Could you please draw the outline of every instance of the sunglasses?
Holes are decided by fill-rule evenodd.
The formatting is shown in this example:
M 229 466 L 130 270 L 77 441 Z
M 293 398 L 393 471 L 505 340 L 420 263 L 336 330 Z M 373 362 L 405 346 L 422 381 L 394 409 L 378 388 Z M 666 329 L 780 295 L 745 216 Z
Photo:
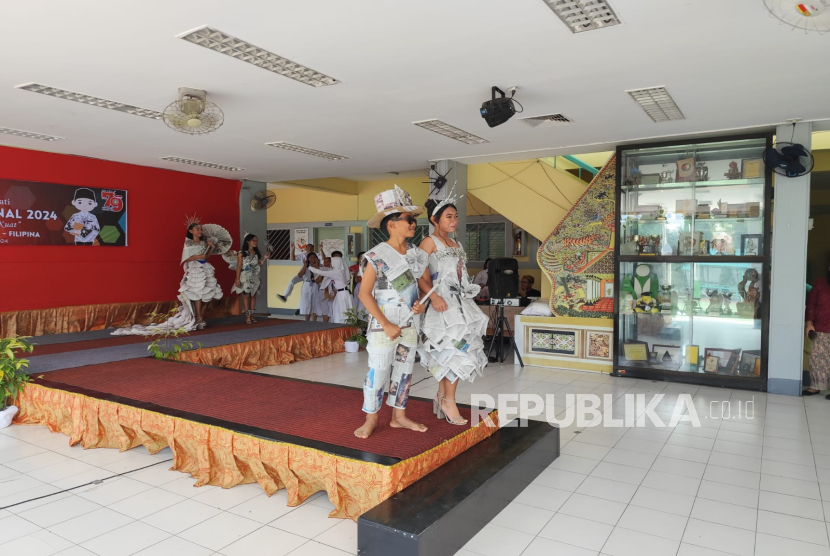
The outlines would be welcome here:
M 417 219 L 414 216 L 410 215 L 406 215 L 408 216 L 404 216 L 390 219 L 392 221 L 406 221 L 408 224 L 412 225 L 417 223 Z

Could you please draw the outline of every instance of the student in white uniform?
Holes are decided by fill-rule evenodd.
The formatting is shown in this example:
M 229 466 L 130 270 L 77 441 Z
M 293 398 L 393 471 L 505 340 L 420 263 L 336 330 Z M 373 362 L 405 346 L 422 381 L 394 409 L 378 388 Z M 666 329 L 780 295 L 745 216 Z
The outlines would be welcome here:
M 295 248 L 293 242 L 291 245 L 291 259 L 305 264 L 307 257 L 312 254 L 314 248 L 312 244 L 306 244 L 304 252 L 295 255 Z M 289 282 L 283 295 L 277 294 L 277 296 L 282 302 L 286 302 L 288 297 L 291 295 L 295 284 L 303 282 L 303 278 L 298 274 Z
M 312 273 L 329 278 L 333 279 L 333 286 L 337 293 L 332 305 L 331 312 L 331 322 L 336 323 L 345 323 L 345 311 L 353 307 L 353 303 L 352 296 L 348 289 L 349 277 L 349 271 L 340 251 L 335 251 L 331 254 L 332 268 L 328 270 L 309 268 Z

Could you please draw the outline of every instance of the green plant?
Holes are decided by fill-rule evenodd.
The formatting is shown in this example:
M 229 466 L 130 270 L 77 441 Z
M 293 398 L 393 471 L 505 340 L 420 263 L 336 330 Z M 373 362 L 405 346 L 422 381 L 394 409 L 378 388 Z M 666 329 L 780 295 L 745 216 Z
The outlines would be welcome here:
M 345 320 L 344 324 L 357 328 L 357 332 L 348 338 L 346 341 L 357 342 L 363 347 L 367 346 L 368 341 L 365 334 L 368 327 L 368 313 L 351 307 L 344 312 Z
M 202 347 L 202 343 L 186 340 L 178 342 L 173 341 L 180 336 L 188 334 L 188 329 L 181 327 L 176 329 L 170 328 L 163 328 L 161 333 L 151 336 L 145 336 L 154 340 L 148 345 L 147 350 L 152 354 L 154 358 L 164 360 L 177 360 L 182 351 L 193 349 L 195 346 Z M 176 313 L 178 309 L 174 308 L 168 313 L 148 313 L 152 323 L 160 323 L 166 321 Z
M 0 410 L 4 410 L 9 402 L 13 402 L 17 396 L 31 380 L 30 375 L 24 370 L 28 365 L 28 359 L 19 358 L 16 352 L 32 352 L 33 346 L 26 337 L 12 336 L 12 337 L 0 339 Z

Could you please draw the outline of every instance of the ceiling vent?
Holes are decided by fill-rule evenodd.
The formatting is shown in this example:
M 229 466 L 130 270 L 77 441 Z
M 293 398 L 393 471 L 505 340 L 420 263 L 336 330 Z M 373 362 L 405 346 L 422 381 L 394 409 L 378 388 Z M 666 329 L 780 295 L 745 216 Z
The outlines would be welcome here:
M 167 156 L 159 159 L 162 160 L 180 163 L 221 170 L 232 172 L 243 171 L 244 168 L 223 165 L 201 161 L 195 160 L 172 156 Z
M 439 120 L 435 119 L 419 121 L 413 122 L 414 125 L 469 145 L 488 143 L 489 141 Z
M 64 139 L 63 137 L 54 136 L 42 134 L 9 128 L 0 127 L 0 133 L 5 134 L 21 137 L 32 139 L 47 141 L 54 141 Z
M 35 83 L 30 83 L 17 86 L 17 88 L 24 90 L 93 106 L 158 120 L 162 119 L 162 113 L 151 110 L 83 94 Z
M 643 108 L 643 109 L 650 118 L 655 122 L 661 122 L 679 120 L 685 119 L 685 117 L 664 86 L 625 91 Z
M 546 4 L 573 33 L 578 33 L 617 25 L 621 23 L 615 12 L 605 0 L 543 0 Z
M 334 154 L 284 142 L 280 141 L 276 142 L 265 143 L 266 145 L 290 151 L 322 158 L 334 161 L 346 160 L 351 157 Z
M 534 128 L 541 127 L 551 127 L 564 125 L 573 123 L 574 121 L 561 114 L 552 114 L 550 115 L 546 115 L 523 118 L 519 119 L 526 124 Z
M 178 35 L 177 37 L 197 45 L 229 56 L 242 61 L 313 87 L 321 87 L 341 83 L 338 80 L 285 58 L 276 54 L 213 28 L 206 26 Z

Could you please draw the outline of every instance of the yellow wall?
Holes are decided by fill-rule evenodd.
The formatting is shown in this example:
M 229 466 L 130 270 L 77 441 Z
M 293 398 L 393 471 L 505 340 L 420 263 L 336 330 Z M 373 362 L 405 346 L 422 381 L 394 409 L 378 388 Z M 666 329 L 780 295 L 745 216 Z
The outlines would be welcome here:
M 269 295 L 268 304 L 269 308 L 282 309 L 297 309 L 299 306 L 302 284 L 295 284 L 291 296 L 287 298 L 287 302 L 283 303 L 276 298 L 276 294 L 282 295 L 291 279 L 296 276 L 301 267 L 300 263 L 294 264 L 281 264 L 279 265 L 269 264 L 267 270 L 268 290 L 271 295 Z
M 341 221 L 358 220 L 358 197 L 308 189 L 283 187 L 274 190 L 277 196 L 277 202 L 267 210 L 267 223 L 284 223 L 326 221 L 330 222 Z

